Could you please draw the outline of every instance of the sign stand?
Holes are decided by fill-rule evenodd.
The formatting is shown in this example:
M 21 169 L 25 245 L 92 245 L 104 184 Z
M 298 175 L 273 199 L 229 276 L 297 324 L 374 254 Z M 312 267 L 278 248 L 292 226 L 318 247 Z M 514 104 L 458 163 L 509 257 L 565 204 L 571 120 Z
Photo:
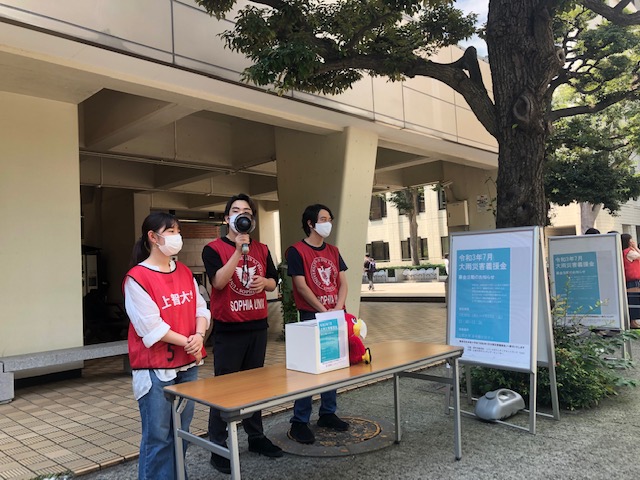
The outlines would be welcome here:
M 622 251 L 619 233 L 591 235 L 555 237 L 549 237 L 549 259 L 552 296 L 565 298 L 567 305 L 567 318 L 577 324 L 602 330 L 622 331 L 630 328 L 629 312 L 622 260 Z M 631 358 L 630 341 L 624 341 L 622 348 L 623 359 Z
M 559 407 L 555 366 L 555 356 L 546 264 L 542 255 L 542 241 L 539 227 L 523 227 L 479 232 L 457 232 L 451 234 L 448 311 L 447 344 L 465 347 L 464 353 L 460 360 L 461 364 L 530 373 L 529 429 L 507 422 L 497 422 L 535 434 L 537 414 L 559 420 Z M 537 413 L 537 370 L 539 366 L 548 367 L 553 414 Z M 470 397 L 470 375 L 467 375 L 467 392 Z

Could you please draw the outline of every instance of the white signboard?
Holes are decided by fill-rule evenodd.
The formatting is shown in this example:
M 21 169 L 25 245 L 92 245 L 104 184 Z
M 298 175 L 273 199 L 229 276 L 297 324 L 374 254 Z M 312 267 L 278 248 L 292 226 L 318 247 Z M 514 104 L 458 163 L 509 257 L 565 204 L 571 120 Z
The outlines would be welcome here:
M 516 370 L 533 371 L 537 366 L 538 312 L 546 306 L 548 313 L 548 293 L 544 287 L 544 278 L 539 278 L 544 272 L 544 266 L 540 258 L 539 230 L 536 226 L 483 232 L 464 232 L 451 234 L 450 258 L 448 344 L 464 346 L 463 361 Z M 543 341 L 547 340 L 549 332 L 542 328 Z M 545 302 L 539 300 L 539 294 L 544 295 Z M 548 314 L 543 317 L 549 321 Z
M 549 237 L 549 262 L 552 297 L 566 301 L 567 317 L 569 321 L 584 325 L 605 328 L 623 328 L 625 317 L 627 313 L 624 296 L 626 291 L 624 287 L 621 246 L 618 234 Z

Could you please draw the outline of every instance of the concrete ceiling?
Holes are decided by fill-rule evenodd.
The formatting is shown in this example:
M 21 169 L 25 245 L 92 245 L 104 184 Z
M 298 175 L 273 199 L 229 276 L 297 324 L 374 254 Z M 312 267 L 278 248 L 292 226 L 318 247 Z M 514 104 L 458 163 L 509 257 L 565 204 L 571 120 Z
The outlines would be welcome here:
M 241 191 L 277 206 L 277 179 L 275 137 L 276 128 L 289 128 L 319 135 L 331 134 L 350 126 L 373 128 L 380 136 L 373 192 L 380 192 L 444 180 L 442 176 L 443 162 L 450 161 L 486 169 L 495 163 L 495 153 L 489 152 L 400 129 L 391 129 L 366 119 L 275 96 L 237 85 L 217 82 L 215 92 L 203 94 L 201 76 L 160 65 L 144 65 L 146 75 L 161 78 L 169 85 L 182 85 L 183 93 L 157 84 L 143 84 L 132 78 L 139 63 L 118 53 L 49 36 L 46 43 L 35 37 L 41 34 L 4 25 L 14 42 L 25 40 L 25 46 L 50 50 L 37 55 L 6 47 L 0 47 L 0 90 L 76 104 L 79 112 L 80 184 L 86 188 L 110 187 L 150 193 L 154 208 L 208 212 L 221 210 L 227 197 Z M 104 71 L 103 65 L 109 65 L 112 70 Z
M 153 193 L 153 206 L 157 208 L 198 210 L 205 212 L 216 211 L 223 207 L 225 199 L 241 190 L 260 200 L 277 201 L 275 126 L 214 112 L 194 109 L 165 101 L 104 89 L 80 103 L 81 140 L 81 184 L 87 186 L 113 187 Z M 373 192 L 393 190 L 406 186 L 437 181 L 441 178 L 441 158 L 379 147 Z M 410 167 L 411 175 L 402 174 Z

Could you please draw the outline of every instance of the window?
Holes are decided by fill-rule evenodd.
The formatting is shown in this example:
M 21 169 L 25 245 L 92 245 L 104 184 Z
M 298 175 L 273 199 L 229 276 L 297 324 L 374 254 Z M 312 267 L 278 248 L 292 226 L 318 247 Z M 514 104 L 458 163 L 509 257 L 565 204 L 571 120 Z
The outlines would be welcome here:
M 424 191 L 420 191 L 422 192 L 417 193 L 417 198 L 418 210 L 416 214 L 422 213 L 426 211 L 426 207 L 425 196 Z M 400 208 L 398 209 L 399 215 L 406 215 L 407 212 L 404 209 Z
M 441 249 L 442 255 L 444 258 L 444 255 L 449 253 L 449 237 L 447 236 L 443 236 L 445 237 L 441 237 Z
M 407 260 L 411 260 L 410 240 L 408 237 L 407 240 L 405 240 L 401 241 L 401 257 L 403 261 Z
M 428 239 L 419 237 L 418 240 L 418 247 L 420 251 L 420 259 L 421 259 L 425 260 L 429 258 L 428 251 Z
M 382 196 L 376 195 L 371 197 L 370 211 L 369 220 L 379 220 L 383 218 L 387 217 L 387 208 L 386 199 Z
M 438 209 L 441 210 L 445 210 L 446 208 L 446 202 L 447 202 L 446 198 L 446 194 L 444 190 L 445 189 L 439 189 L 438 192 Z
M 388 242 L 380 241 L 375 241 L 371 243 L 371 250 L 370 252 L 373 258 L 377 261 L 389 261 L 389 246 Z
M 423 260 L 428 259 L 428 239 L 424 239 L 418 236 L 417 240 L 419 256 L 419 259 Z M 411 260 L 410 237 L 405 240 L 401 241 L 401 253 L 403 261 Z

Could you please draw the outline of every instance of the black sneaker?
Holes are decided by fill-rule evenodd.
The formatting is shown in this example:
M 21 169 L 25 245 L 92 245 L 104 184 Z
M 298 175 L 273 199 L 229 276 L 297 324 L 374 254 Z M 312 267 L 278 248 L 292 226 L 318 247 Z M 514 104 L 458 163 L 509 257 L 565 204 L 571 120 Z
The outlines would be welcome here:
M 231 474 L 230 460 L 217 454 L 213 453 L 211 455 L 210 462 L 213 467 L 220 472 L 226 474 Z
M 309 428 L 308 424 L 299 422 L 292 422 L 291 427 L 289 433 L 290 438 L 294 440 L 299 443 L 306 444 L 313 444 L 315 441 L 315 437 L 313 433 Z
M 281 448 L 273 444 L 268 438 L 264 437 L 259 437 L 261 438 L 249 439 L 249 445 L 248 450 L 268 457 L 282 457 L 283 453 Z
M 348 423 L 342 420 L 336 415 L 332 413 L 320 416 L 318 420 L 317 425 L 320 427 L 331 429 L 338 431 L 347 431 L 349 427 Z

